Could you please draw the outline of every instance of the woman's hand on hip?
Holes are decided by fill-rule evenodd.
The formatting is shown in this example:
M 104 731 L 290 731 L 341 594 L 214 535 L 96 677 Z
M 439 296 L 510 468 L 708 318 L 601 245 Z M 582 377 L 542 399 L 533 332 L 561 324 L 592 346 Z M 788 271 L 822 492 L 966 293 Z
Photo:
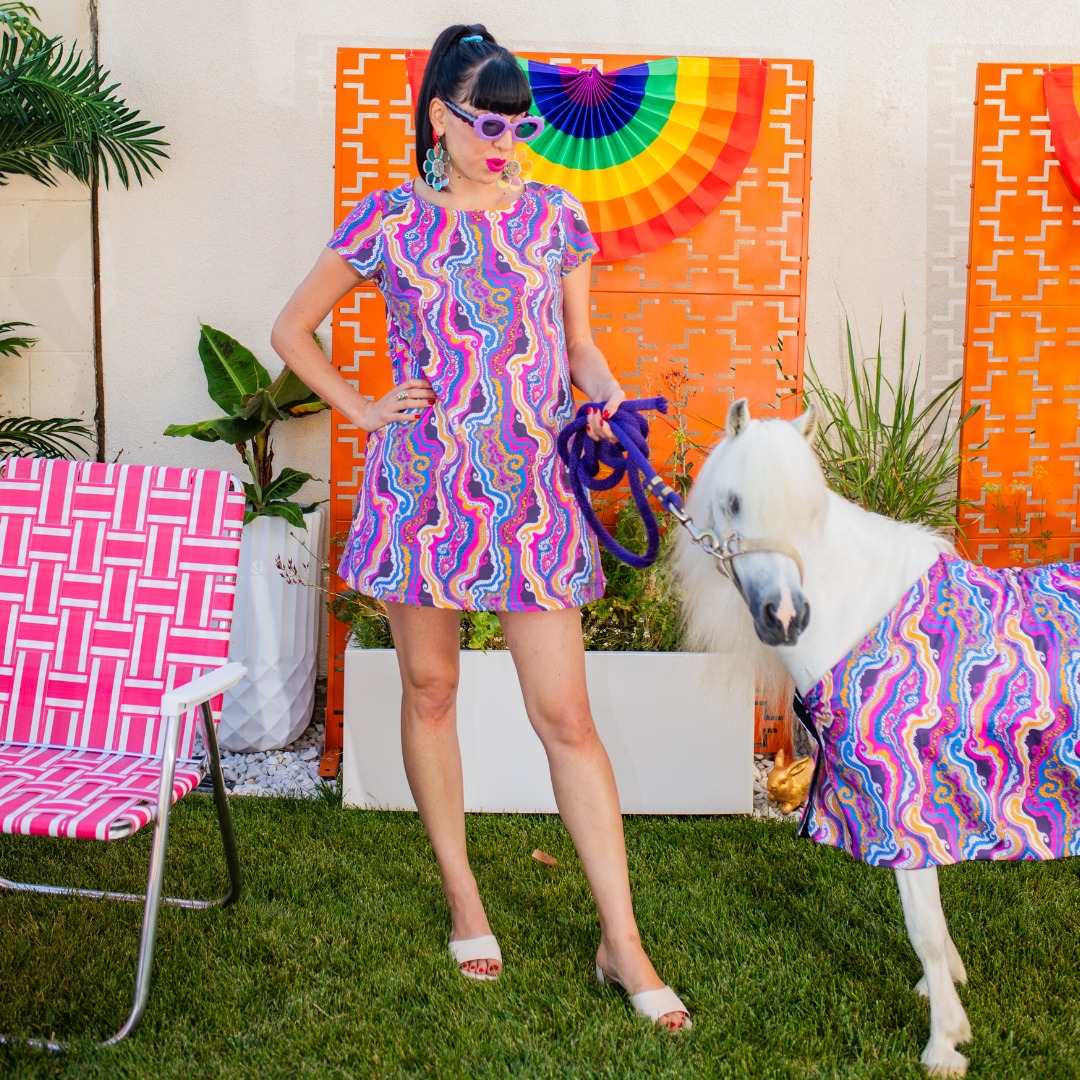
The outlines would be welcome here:
M 602 439 L 617 441 L 607 421 L 614 415 L 619 406 L 626 398 L 625 392 L 616 384 L 612 383 L 611 388 L 606 388 L 604 392 L 606 399 L 603 409 L 590 409 L 588 413 L 588 421 L 587 434 L 595 441 Z
M 419 419 L 423 410 L 433 405 L 436 399 L 429 380 L 421 378 L 412 378 L 401 383 L 380 399 L 366 403 L 361 416 L 354 419 L 365 432 L 372 433 L 391 423 L 414 422 Z

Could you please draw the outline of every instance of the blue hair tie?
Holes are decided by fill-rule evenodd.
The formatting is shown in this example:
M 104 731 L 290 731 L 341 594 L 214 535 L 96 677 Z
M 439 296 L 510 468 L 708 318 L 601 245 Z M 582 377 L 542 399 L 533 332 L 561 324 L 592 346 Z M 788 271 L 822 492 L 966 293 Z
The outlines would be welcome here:
M 460 39 L 461 44 L 462 43 L 482 42 L 484 40 L 482 35 L 474 35 L 466 36 Z

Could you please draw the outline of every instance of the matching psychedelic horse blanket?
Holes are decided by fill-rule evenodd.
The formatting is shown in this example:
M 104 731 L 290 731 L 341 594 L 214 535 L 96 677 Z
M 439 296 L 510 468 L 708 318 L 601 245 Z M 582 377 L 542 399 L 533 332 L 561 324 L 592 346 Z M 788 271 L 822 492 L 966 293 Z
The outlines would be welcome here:
M 806 695 L 805 704 L 818 743 L 813 784 L 799 834 L 842 848 L 853 856 L 875 866 L 912 869 L 971 860 L 1051 859 L 1080 854 L 1080 565 L 1058 564 L 1019 569 L 994 570 L 944 554 L 886 617 Z

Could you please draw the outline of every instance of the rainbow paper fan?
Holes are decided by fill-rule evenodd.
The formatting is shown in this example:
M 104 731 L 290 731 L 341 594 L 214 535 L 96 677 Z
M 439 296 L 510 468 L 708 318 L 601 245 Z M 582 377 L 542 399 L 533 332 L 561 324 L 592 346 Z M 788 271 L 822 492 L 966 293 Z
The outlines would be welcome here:
M 1080 66 L 1067 66 L 1048 70 L 1044 75 L 1044 84 L 1053 146 L 1067 184 L 1074 197 L 1080 201 Z
M 594 68 L 578 69 L 518 59 L 532 86 L 535 110 L 545 116 L 546 128 L 527 148 L 534 165 L 531 179 L 565 188 L 581 199 L 599 249 L 598 262 L 623 259 L 658 248 L 685 234 L 717 208 L 745 169 L 756 143 L 762 114 L 767 65 L 759 60 L 671 57 L 604 73 Z M 407 56 L 408 75 L 415 96 L 421 81 L 427 54 L 412 53 Z
M 532 85 L 535 109 L 545 117 L 545 129 L 527 148 L 535 162 L 532 179 L 566 188 L 582 201 L 599 248 L 598 261 L 624 259 L 659 247 L 688 232 L 719 206 L 744 170 L 756 144 L 762 112 L 767 66 L 755 60 L 672 57 L 603 73 L 594 68 L 582 70 L 519 60 Z

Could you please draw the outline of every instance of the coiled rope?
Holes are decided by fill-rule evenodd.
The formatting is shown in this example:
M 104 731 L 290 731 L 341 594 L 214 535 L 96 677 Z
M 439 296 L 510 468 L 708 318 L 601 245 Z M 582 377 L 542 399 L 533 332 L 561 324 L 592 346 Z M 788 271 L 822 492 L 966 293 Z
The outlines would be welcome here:
M 649 399 L 624 401 L 607 422 L 617 441 L 591 439 L 587 433 L 589 409 L 604 409 L 603 403 L 588 402 L 580 406 L 574 418 L 562 429 L 557 442 L 558 452 L 568 473 L 573 491 L 584 516 L 602 544 L 621 561 L 637 569 L 644 569 L 654 564 L 659 554 L 660 531 L 646 492 L 651 492 L 664 508 L 681 520 L 685 520 L 682 499 L 659 475 L 649 461 L 649 425 L 642 413 L 651 409 L 666 415 L 668 408 L 667 398 L 660 396 Z M 626 475 L 636 507 L 642 519 L 647 539 L 646 552 L 640 555 L 620 545 L 600 520 L 592 506 L 589 491 L 609 491 L 619 484 Z M 611 470 L 611 474 L 603 479 L 597 479 L 602 464 Z

